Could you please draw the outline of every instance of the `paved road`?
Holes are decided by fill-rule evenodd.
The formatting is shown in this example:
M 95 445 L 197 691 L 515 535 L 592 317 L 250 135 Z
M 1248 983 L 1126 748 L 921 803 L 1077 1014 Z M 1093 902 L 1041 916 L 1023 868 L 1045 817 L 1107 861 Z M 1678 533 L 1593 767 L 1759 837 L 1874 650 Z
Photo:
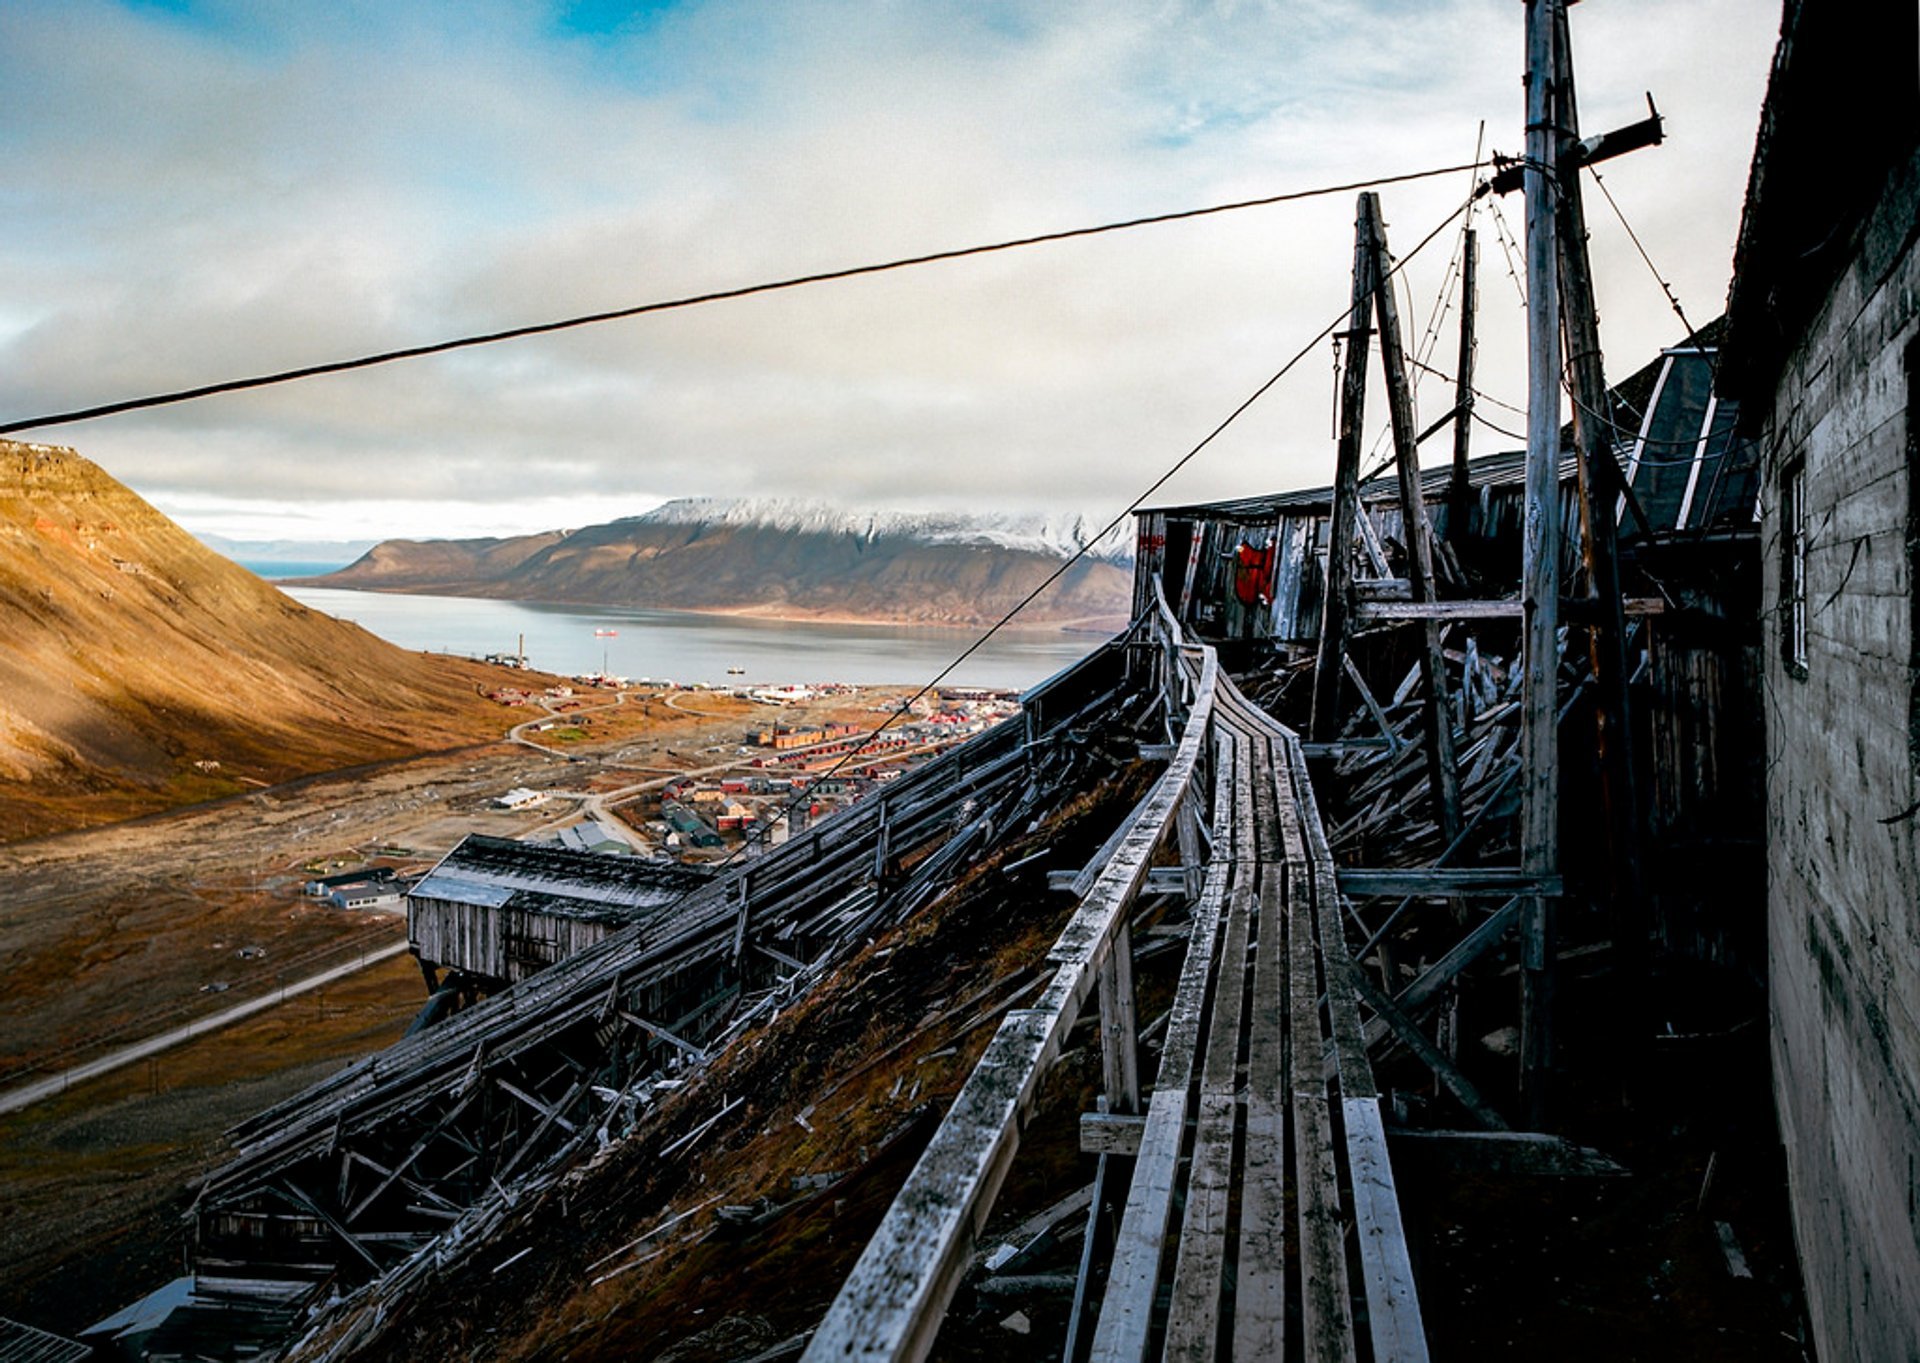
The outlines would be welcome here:
M 318 988 L 409 950 L 409 942 L 405 938 L 366 951 L 352 960 L 170 1030 L 120 1048 L 94 1060 L 59 1072 L 45 1079 L 0 1094 L 0 1116 L 27 1107 L 81 1083 L 143 1059 L 276 1006 L 293 997 Z

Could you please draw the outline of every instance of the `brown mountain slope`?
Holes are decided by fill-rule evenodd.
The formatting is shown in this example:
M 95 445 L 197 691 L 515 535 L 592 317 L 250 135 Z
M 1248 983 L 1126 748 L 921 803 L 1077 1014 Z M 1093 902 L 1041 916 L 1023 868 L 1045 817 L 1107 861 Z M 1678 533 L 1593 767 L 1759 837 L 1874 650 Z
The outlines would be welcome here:
M 0 707 L 0 842 L 232 793 L 301 774 L 498 736 L 500 711 L 477 694 L 486 670 L 465 662 L 403 652 L 352 625 L 304 608 L 243 569 L 216 555 L 99 468 L 69 449 L 0 441 Z
M 858 534 L 822 525 L 766 523 L 718 514 L 712 519 L 638 517 L 577 530 L 507 540 L 387 541 L 338 574 L 303 580 L 308 585 L 630 607 L 931 625 L 980 626 L 996 620 L 1059 568 L 1062 554 L 1023 546 L 926 538 L 894 529 Z M 1022 623 L 1114 627 L 1125 622 L 1130 602 L 1131 570 L 1102 558 L 1079 560 L 1021 616 Z

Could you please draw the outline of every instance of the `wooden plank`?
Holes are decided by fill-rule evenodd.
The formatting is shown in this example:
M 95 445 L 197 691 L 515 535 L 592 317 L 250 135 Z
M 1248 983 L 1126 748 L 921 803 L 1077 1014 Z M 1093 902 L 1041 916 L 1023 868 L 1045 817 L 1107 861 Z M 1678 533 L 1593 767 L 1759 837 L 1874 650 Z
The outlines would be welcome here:
M 1139 1153 L 1147 1119 L 1144 1114 L 1127 1114 L 1104 1112 L 1082 1112 L 1079 1121 L 1079 1148 L 1083 1154 L 1135 1156 Z
M 1291 1093 L 1295 1135 L 1295 1197 L 1300 1240 L 1302 1332 L 1306 1358 L 1314 1363 L 1329 1359 L 1349 1363 L 1356 1357 L 1329 1101 L 1321 1058 L 1324 1039 L 1319 1016 L 1312 875 L 1290 782 L 1276 760 L 1273 775 L 1279 794 L 1279 807 L 1293 813 L 1280 824 L 1286 843 L 1288 1014 Z
M 1546 1133 L 1503 1131 L 1440 1131 L 1390 1130 L 1387 1138 L 1397 1160 L 1439 1173 L 1474 1172 L 1506 1176 L 1555 1177 L 1610 1177 L 1627 1175 L 1630 1170 L 1602 1152 Z
M 1198 1109 L 1182 1230 L 1173 1273 L 1164 1358 L 1199 1363 L 1213 1358 L 1220 1331 L 1220 1303 L 1233 1178 L 1233 1148 L 1239 1051 L 1246 980 L 1249 921 L 1254 898 L 1252 876 L 1239 876 L 1232 890 L 1201 1077 Z
M 1170 1222 L 1178 1159 L 1184 1137 L 1191 1074 L 1195 1065 L 1233 849 L 1245 835 L 1232 812 L 1246 801 L 1247 763 L 1245 738 L 1217 742 L 1214 827 L 1228 831 L 1223 846 L 1228 855 L 1209 867 L 1169 1015 L 1159 1074 L 1149 1105 L 1131 1185 L 1116 1240 L 1090 1357 L 1096 1363 L 1139 1363 L 1144 1356 L 1153 1313 L 1166 1232 Z
M 1423 1363 L 1429 1356 L 1407 1240 L 1378 1099 L 1347 1097 L 1341 1102 L 1354 1200 L 1357 1245 L 1368 1304 L 1369 1330 L 1375 1363 Z
M 1263 790 L 1240 813 L 1245 835 L 1240 859 L 1243 872 L 1251 864 L 1257 872 L 1258 936 L 1254 951 L 1254 979 L 1248 1010 L 1248 1070 L 1246 1090 L 1246 1136 L 1242 1168 L 1241 1226 L 1235 1264 L 1236 1296 L 1231 1355 L 1235 1360 L 1280 1359 L 1285 1335 L 1287 1238 L 1285 1133 L 1286 1113 L 1286 962 L 1284 952 L 1284 868 L 1273 860 L 1271 757 L 1263 739 L 1252 745 L 1261 762 L 1255 776 Z
M 1033 1008 L 1008 1014 L 829 1309 L 805 1356 L 809 1359 L 921 1359 L 931 1349 L 941 1319 L 966 1263 L 973 1235 L 988 1213 L 1018 1142 L 1019 1127 L 1032 1102 L 1042 1067 L 1052 1060 L 1107 958 L 1188 787 L 1209 729 L 1219 668 L 1213 650 L 1205 649 L 1187 720 L 1175 756 L 1142 803 L 1141 815 L 1047 955 L 1057 972 Z M 1162 598 L 1157 604 L 1170 640 L 1179 637 Z
M 1556 897 L 1564 892 L 1562 878 L 1556 874 L 1537 874 L 1510 868 L 1340 868 L 1336 874 L 1340 890 L 1355 898 L 1378 896 L 1392 897 L 1423 896 L 1455 898 L 1476 897 L 1509 897 L 1517 895 L 1542 894 Z
M 972 1243 L 1017 1148 L 1022 1115 L 1029 1110 L 1044 1064 L 1057 1054 L 1065 1026 L 1058 1010 L 1021 1010 L 1007 1015 L 849 1276 L 807 1349 L 807 1359 L 924 1359 L 970 1255 Z
M 1375 1363 L 1425 1363 L 1428 1353 L 1407 1237 L 1352 982 L 1359 972 L 1348 949 L 1336 873 L 1303 754 L 1289 742 L 1289 764 L 1305 842 L 1314 868 L 1315 904 L 1329 1012 L 1342 1097 L 1342 1115 L 1355 1222 L 1356 1246 L 1368 1308 L 1368 1331 Z

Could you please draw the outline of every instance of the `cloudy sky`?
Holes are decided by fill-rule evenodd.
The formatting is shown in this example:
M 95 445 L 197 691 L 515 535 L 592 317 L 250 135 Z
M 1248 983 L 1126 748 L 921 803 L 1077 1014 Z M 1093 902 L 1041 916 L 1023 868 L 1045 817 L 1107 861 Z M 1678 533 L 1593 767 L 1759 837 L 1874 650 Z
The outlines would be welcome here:
M 1521 5 L 1512 0 L 548 0 L 311 4 L 237 0 L 6 0 L 0 17 L 0 421 L 626 304 L 997 239 L 1470 161 L 1483 119 L 1489 148 L 1521 149 Z M 502 533 L 595 522 L 686 494 L 820 496 L 871 507 L 1115 513 L 1346 306 L 1354 196 L 1345 194 L 705 307 L 22 436 L 77 447 L 193 529 L 251 539 Z M 1778 9 L 1770 0 L 1590 0 L 1571 11 L 1585 132 L 1642 118 L 1649 89 L 1668 120 L 1669 142 L 1604 168 L 1607 183 L 1696 324 L 1720 312 Z M 1325 343 L 1156 499 L 1229 497 L 1328 480 L 1333 356 Z M 1609 209 L 1588 191 L 1610 370 L 1621 376 L 1685 334 Z M 1520 307 L 1492 213 L 1482 208 L 1482 388 L 1514 402 L 1525 392 Z M 1465 174 L 1384 189 L 1391 244 L 1406 252 L 1466 197 Z M 1458 233 L 1449 228 L 1407 268 L 1405 299 L 1416 339 L 1438 301 Z M 1422 410 L 1437 416 L 1451 399 L 1429 380 Z M 1451 369 L 1453 313 L 1433 362 Z M 1477 453 L 1512 444 L 1482 428 Z M 1500 213 L 1519 233 L 1518 195 Z

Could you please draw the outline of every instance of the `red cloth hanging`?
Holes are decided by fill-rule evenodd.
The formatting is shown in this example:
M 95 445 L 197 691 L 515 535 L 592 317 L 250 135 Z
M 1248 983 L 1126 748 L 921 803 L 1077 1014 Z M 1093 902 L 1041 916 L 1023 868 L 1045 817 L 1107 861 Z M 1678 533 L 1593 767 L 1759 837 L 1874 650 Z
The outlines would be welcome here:
M 1271 601 L 1277 544 L 1271 540 L 1263 547 L 1257 548 L 1243 541 L 1236 550 L 1235 597 L 1244 607 L 1267 603 Z

